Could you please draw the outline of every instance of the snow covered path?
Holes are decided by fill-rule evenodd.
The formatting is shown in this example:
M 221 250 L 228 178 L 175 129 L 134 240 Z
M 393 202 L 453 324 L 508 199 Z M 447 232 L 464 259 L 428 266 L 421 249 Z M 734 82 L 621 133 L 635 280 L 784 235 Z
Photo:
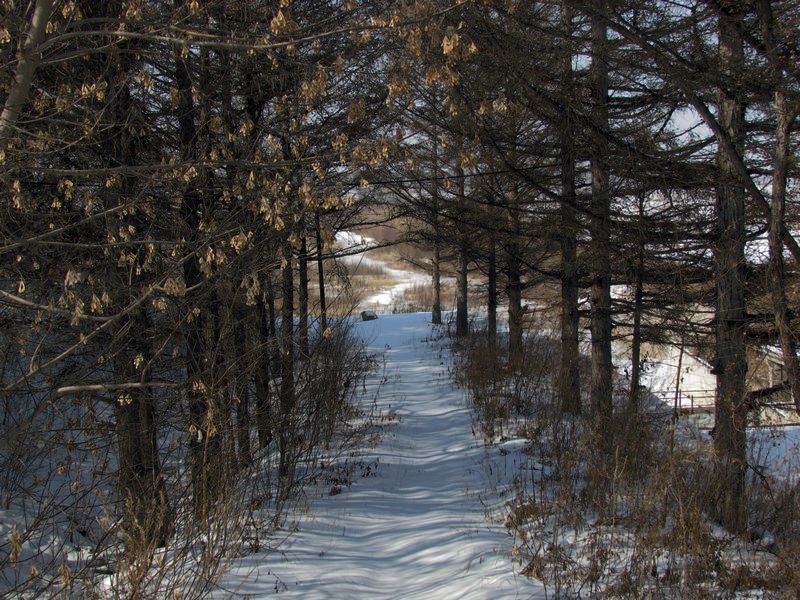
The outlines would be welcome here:
M 501 525 L 487 523 L 482 498 L 487 487 L 495 485 L 506 469 L 497 463 L 489 472 L 485 450 L 471 432 L 471 416 L 461 393 L 450 384 L 443 359 L 425 339 L 431 335 L 428 314 L 384 315 L 377 320 L 357 324 L 372 350 L 385 352 L 387 383 L 381 388 L 377 407 L 382 414 L 397 414 L 397 419 L 386 421 L 378 447 L 364 449 L 361 460 L 378 464 L 376 477 L 357 477 L 352 486 L 331 497 L 327 488 L 318 490 L 308 512 L 297 516 L 299 529 L 275 553 L 250 556 L 234 565 L 223 586 L 238 596 L 265 597 L 277 592 L 288 598 L 526 598 L 544 595 L 535 583 L 514 573 L 520 566 L 511 564 L 511 540 Z

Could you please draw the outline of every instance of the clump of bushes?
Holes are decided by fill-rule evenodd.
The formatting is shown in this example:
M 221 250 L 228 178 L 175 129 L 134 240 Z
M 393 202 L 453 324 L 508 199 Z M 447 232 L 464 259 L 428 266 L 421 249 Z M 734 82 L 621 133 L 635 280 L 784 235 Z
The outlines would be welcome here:
M 797 483 L 753 474 L 748 489 L 751 506 L 752 535 L 745 539 L 729 535 L 710 519 L 714 498 L 710 436 L 677 419 L 643 392 L 636 407 L 630 407 L 624 379 L 616 381 L 615 411 L 602 434 L 605 446 L 599 443 L 597 425 L 591 414 L 575 415 L 561 413 L 556 391 L 559 345 L 555 335 L 540 333 L 527 335 L 521 359 L 509 361 L 503 339 L 493 339 L 479 332 L 453 342 L 455 357 L 452 376 L 464 390 L 488 447 L 511 436 L 525 439 L 524 459 L 513 480 L 504 521 L 514 539 L 513 554 L 523 574 L 541 580 L 556 597 L 600 594 L 627 597 L 707 597 L 753 591 L 791 597 L 800 592 L 798 530 L 800 525 Z M 588 364 L 581 364 L 582 380 L 588 377 Z
M 200 598 L 212 592 L 232 560 L 244 554 L 269 551 L 286 535 L 275 535 L 302 485 L 313 480 L 364 432 L 369 420 L 359 406 L 366 376 L 377 366 L 347 319 L 332 319 L 326 332 L 313 330 L 308 350 L 294 362 L 294 398 L 288 412 L 281 413 L 280 396 L 282 381 L 276 364 L 266 366 L 276 375 L 266 381 L 256 376 L 263 363 L 256 361 L 239 370 L 228 362 L 229 371 L 242 374 L 240 378 L 221 378 L 218 397 L 214 446 L 220 454 L 212 465 L 223 465 L 221 470 L 205 474 L 214 495 L 198 517 L 196 479 L 188 451 L 190 439 L 184 398 L 168 386 L 153 392 L 158 438 L 153 441 L 160 459 L 163 497 L 146 516 L 128 517 L 144 499 L 119 493 L 119 462 L 113 397 L 102 392 L 77 394 L 57 402 L 12 396 L 3 399 L 6 419 L 2 424 L 2 438 L 24 428 L 26 433 L 20 444 L 0 448 L 2 515 L 0 533 L 0 595 L 155 598 L 160 597 Z M 257 385 L 266 385 L 267 406 L 247 403 L 247 416 L 238 411 L 240 396 L 257 397 Z M 163 378 L 182 375 L 168 366 L 170 355 L 155 360 Z

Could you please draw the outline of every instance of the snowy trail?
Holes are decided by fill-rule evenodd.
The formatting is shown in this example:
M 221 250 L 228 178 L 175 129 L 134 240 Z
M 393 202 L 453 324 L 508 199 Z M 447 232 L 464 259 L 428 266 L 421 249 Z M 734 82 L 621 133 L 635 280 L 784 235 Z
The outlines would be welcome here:
M 274 553 L 249 557 L 236 563 L 224 586 L 238 595 L 265 597 L 280 591 L 280 596 L 302 598 L 522 598 L 544 595 L 534 583 L 514 573 L 520 568 L 511 562 L 511 540 L 501 525 L 487 523 L 480 495 L 497 483 L 489 481 L 485 450 L 471 433 L 471 416 L 461 393 L 450 384 L 443 361 L 431 344 L 424 341 L 430 335 L 429 314 L 388 315 L 357 325 L 373 351 L 385 351 L 387 382 L 381 389 L 377 405 L 382 414 L 397 414 L 397 420 L 387 422 L 377 447 L 364 449 L 362 461 L 378 461 L 377 476 L 357 478 L 351 487 L 329 497 L 327 488 L 318 490 L 308 513 L 297 516 L 299 529 Z M 503 478 L 505 467 L 494 464 L 491 478 Z

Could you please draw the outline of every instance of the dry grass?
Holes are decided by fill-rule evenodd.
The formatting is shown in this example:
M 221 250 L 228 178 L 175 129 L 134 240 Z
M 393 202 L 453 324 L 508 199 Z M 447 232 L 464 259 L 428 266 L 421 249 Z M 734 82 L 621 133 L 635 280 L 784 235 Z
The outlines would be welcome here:
M 385 267 L 381 265 L 377 265 L 372 262 L 361 261 L 356 263 L 346 265 L 346 275 L 352 279 L 358 277 L 382 279 L 391 279 Z
M 423 312 L 431 310 L 434 302 L 434 292 L 432 283 L 417 283 L 405 289 L 394 301 L 391 308 L 392 312 L 398 313 L 409 312 Z M 441 307 L 442 311 L 452 310 L 453 306 L 452 298 L 454 298 L 455 288 L 452 283 L 446 282 L 441 287 Z
M 514 554 L 524 574 L 541 580 L 555 597 L 607 595 L 615 597 L 716 597 L 743 593 L 795 598 L 800 590 L 798 571 L 800 552 L 800 492 L 797 485 L 755 476 L 749 487 L 753 535 L 747 539 L 735 538 L 714 525 L 708 516 L 716 495 L 709 485 L 713 470 L 709 437 L 689 438 L 675 430 L 669 416 L 646 410 L 631 415 L 618 408 L 606 434 L 612 441 L 609 452 L 598 452 L 595 427 L 589 417 L 574 417 L 560 414 L 554 394 L 559 345 L 551 334 L 528 335 L 522 360 L 510 364 L 502 343 L 479 333 L 454 343 L 457 358 L 453 370 L 456 381 L 464 388 L 488 445 L 512 435 L 526 438 L 526 457 L 515 478 L 514 499 L 508 506 L 506 524 L 515 539 Z M 617 404 L 624 407 L 623 392 Z
M 378 292 L 386 288 L 390 288 L 398 283 L 398 280 L 388 276 L 379 277 L 375 276 L 355 276 L 350 278 L 350 284 L 354 289 L 359 291 L 363 295 L 367 295 Z

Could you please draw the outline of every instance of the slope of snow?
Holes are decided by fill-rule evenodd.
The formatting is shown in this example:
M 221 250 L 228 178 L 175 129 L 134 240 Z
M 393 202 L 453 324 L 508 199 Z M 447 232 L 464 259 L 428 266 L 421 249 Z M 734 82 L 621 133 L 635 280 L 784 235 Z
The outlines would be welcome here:
M 427 340 L 431 335 L 428 313 L 386 316 L 357 324 L 372 350 L 385 353 L 387 379 L 379 389 L 377 409 L 384 415 L 381 438 L 375 448 L 364 448 L 357 461 L 377 467 L 334 496 L 330 484 L 309 490 L 310 510 L 293 515 L 297 529 L 274 553 L 250 555 L 234 564 L 222 588 L 238 595 L 262 598 L 277 592 L 288 598 L 509 598 L 545 596 L 538 584 L 514 573 L 520 568 L 511 559 L 512 541 L 502 526 L 487 522 L 485 505 L 500 502 L 504 489 L 503 472 L 511 476 L 514 470 L 490 461 L 480 439 L 473 437 L 470 410 L 465 404 L 462 393 L 450 384 L 444 359 Z M 383 374 L 377 374 L 371 385 L 377 385 Z
M 387 266 L 385 261 L 371 258 L 362 254 L 354 254 L 340 259 L 344 264 L 355 267 L 359 265 L 382 269 L 387 277 L 396 281 L 390 286 L 382 288 L 362 300 L 359 304 L 359 308 L 370 309 L 380 312 L 384 312 L 389 307 L 401 296 L 405 290 L 416 285 L 430 283 L 431 276 L 406 269 L 398 269 Z
M 373 238 L 349 231 L 338 231 L 335 237 L 338 246 L 349 252 L 358 252 L 341 257 L 341 261 L 346 265 L 353 266 L 377 267 L 383 270 L 386 276 L 397 281 L 393 285 L 382 288 L 362 300 L 359 304 L 359 309 L 369 309 L 379 312 L 385 312 L 403 293 L 407 289 L 419 284 L 430 282 L 430 276 L 409 270 L 389 267 L 385 261 L 371 258 L 365 255 L 366 251 L 378 245 L 377 241 Z
M 344 250 L 351 251 L 358 250 L 365 251 L 377 244 L 376 240 L 370 237 L 364 236 L 354 232 L 348 231 L 338 231 L 335 235 L 335 240 L 338 246 Z
M 676 388 L 678 386 L 678 408 L 683 409 L 691 409 L 701 407 L 713 407 L 716 384 L 716 379 L 709 364 L 689 352 L 673 345 L 663 344 L 656 349 L 657 355 L 647 356 L 642 375 L 642 384 L 648 387 L 652 393 L 669 405 L 674 404 Z M 678 376 L 679 364 L 681 372 Z
M 366 307 L 383 312 L 387 308 L 394 304 L 397 299 L 401 297 L 404 291 L 416 285 L 422 285 L 430 282 L 430 276 L 408 270 L 395 269 L 390 267 L 384 267 L 385 273 L 399 282 L 389 288 L 381 290 L 369 296 L 360 303 L 361 307 Z

